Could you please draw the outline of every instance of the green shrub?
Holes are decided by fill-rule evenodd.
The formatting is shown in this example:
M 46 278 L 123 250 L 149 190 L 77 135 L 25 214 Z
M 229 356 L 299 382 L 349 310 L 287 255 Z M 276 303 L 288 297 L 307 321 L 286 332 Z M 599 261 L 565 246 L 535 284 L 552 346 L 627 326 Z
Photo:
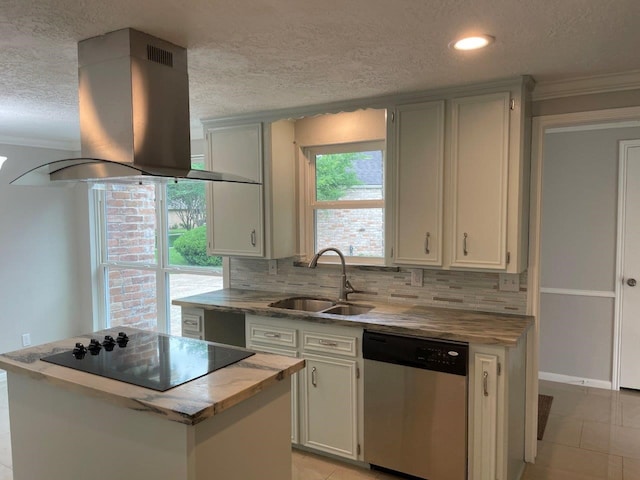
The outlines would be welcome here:
M 176 251 L 187 261 L 189 265 L 198 266 L 218 266 L 222 265 L 222 258 L 218 256 L 208 256 L 206 250 L 207 243 L 206 234 L 206 226 L 201 226 L 188 231 L 183 234 L 175 241 L 173 245 Z

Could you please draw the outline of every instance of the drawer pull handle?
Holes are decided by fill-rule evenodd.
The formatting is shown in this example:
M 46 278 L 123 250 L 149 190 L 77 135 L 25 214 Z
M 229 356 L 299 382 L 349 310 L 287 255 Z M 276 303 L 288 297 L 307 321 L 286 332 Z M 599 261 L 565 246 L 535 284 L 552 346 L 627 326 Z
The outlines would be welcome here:
M 484 395 L 485 397 L 489 396 L 488 387 L 488 375 L 489 375 L 487 371 L 484 371 L 483 374 L 483 385 Z
M 279 333 L 269 332 L 265 332 L 263 335 L 268 338 L 277 338 L 277 339 L 281 338 L 281 335 Z
M 311 377 L 313 387 L 317 387 L 317 371 L 316 367 L 314 367 L 312 368 Z
M 255 229 L 251 231 L 250 238 L 250 242 L 253 247 L 255 247 L 257 242 L 256 231 Z
M 184 320 L 183 323 L 187 325 L 198 325 L 198 322 L 193 320 Z
M 464 256 L 467 256 L 468 254 L 467 241 L 468 235 L 465 231 L 463 239 L 463 252 Z
M 427 232 L 425 236 L 425 254 L 430 254 L 430 232 Z
M 325 339 L 320 339 L 319 342 L 320 345 L 333 347 L 337 347 L 338 345 L 338 343 L 334 341 L 324 340 Z

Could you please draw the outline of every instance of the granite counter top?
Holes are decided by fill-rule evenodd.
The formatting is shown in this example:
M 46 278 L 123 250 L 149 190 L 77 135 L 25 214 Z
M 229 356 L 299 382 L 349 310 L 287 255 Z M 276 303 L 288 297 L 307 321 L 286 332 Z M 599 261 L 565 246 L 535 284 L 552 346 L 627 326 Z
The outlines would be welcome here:
M 373 305 L 373 309 L 367 313 L 355 316 L 347 316 L 280 309 L 269 307 L 269 303 L 296 295 L 273 292 L 234 289 L 220 290 L 173 300 L 174 305 L 221 311 L 247 313 L 272 317 L 287 318 L 294 318 L 322 323 L 361 327 L 376 331 L 432 338 L 439 338 L 479 344 L 487 344 L 511 347 L 516 345 L 519 340 L 534 322 L 533 317 L 528 316 L 417 306 L 359 301 L 349 302 Z
M 29 375 L 33 379 L 38 379 L 88 396 L 100 398 L 110 403 L 134 410 L 142 411 L 184 424 L 194 425 L 227 409 L 259 393 L 303 368 L 305 360 L 263 353 L 258 353 L 246 359 L 166 391 L 160 392 L 42 361 L 42 357 L 72 349 L 77 341 L 87 345 L 90 339 L 110 334 L 115 337 L 120 330 L 130 334 L 140 331 L 133 328 L 119 327 L 32 347 L 0 355 L 0 367 L 10 372 Z

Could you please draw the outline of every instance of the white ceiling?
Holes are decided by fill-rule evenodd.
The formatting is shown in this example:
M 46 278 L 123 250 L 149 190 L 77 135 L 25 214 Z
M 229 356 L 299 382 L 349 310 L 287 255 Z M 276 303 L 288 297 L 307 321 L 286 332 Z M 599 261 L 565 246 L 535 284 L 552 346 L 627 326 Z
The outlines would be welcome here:
M 2 0 L 0 11 L 0 139 L 19 137 L 37 140 L 78 141 L 76 44 L 80 40 L 129 26 L 188 48 L 192 126 L 202 118 L 317 104 L 334 101 L 493 80 L 525 74 L 533 75 L 538 82 L 640 69 L 639 0 L 181 0 Z M 453 51 L 446 46 L 454 38 L 469 32 L 493 34 L 498 40 L 487 50 L 465 53 Z

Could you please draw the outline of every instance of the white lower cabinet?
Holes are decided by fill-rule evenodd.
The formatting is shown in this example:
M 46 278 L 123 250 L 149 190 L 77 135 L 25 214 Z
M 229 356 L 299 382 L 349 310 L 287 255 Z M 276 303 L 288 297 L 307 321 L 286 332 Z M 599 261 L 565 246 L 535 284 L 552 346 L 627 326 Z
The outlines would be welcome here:
M 362 460 L 362 379 L 360 375 L 362 328 L 323 325 L 308 321 L 264 317 L 246 314 L 247 348 L 290 356 L 300 356 L 306 360 L 306 368 L 295 376 L 292 386 L 292 443 L 299 443 L 305 447 L 355 460 Z
M 183 308 L 181 312 L 181 335 L 185 337 L 203 340 L 204 338 L 204 310 L 193 308 Z
M 500 381 L 498 374 L 499 356 L 476 353 L 472 359 L 475 368 L 474 375 L 475 391 L 473 408 L 474 412 L 473 447 L 473 478 L 481 480 L 496 479 L 497 439 L 497 432 L 498 420 L 497 416 L 498 402 L 498 385 Z
M 302 418 L 304 427 L 302 441 L 303 445 L 330 453 L 354 459 L 358 458 L 357 443 L 357 368 L 356 361 L 316 355 L 304 354 L 303 357 L 306 361 L 306 368 L 303 373 Z
M 520 478 L 524 469 L 525 415 L 525 352 L 526 338 L 522 338 L 515 348 L 470 344 L 469 381 L 469 480 L 516 480 Z

